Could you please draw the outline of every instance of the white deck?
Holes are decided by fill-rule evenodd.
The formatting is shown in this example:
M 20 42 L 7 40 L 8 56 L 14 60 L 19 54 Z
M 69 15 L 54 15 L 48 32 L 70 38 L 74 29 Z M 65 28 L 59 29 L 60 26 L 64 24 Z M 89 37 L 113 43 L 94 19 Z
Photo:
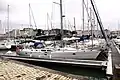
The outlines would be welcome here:
M 112 60 L 111 53 L 108 53 L 108 57 L 107 68 L 106 73 L 107 75 L 111 75 L 112 76 L 113 75 L 112 66 Z

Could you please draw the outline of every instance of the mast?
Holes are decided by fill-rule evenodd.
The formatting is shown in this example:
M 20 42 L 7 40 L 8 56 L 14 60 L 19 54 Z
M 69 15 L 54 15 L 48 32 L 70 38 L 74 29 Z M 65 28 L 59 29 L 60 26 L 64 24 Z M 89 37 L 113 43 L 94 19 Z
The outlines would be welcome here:
M 97 34 L 97 38 L 99 38 L 98 33 L 99 35 L 99 29 L 98 22 L 96 20 L 96 24 Z
M 53 12 L 51 12 L 51 17 L 49 17 L 50 19 L 50 23 L 51 29 L 54 29 L 53 24 Z M 50 31 L 49 33 L 51 33 Z M 50 29 L 49 28 L 49 30 L 50 30 Z
M 8 37 L 10 40 L 10 36 L 9 27 L 9 6 L 8 4 L 7 13 L 8 13 L 7 16 L 7 23 L 8 33 Z
M 49 25 L 48 21 L 49 17 L 49 14 L 47 12 L 47 24 L 48 36 L 49 34 Z
M 84 0 L 82 0 L 82 19 L 83 17 L 82 21 L 83 29 L 82 33 L 83 41 L 83 48 L 84 46 L 85 47 L 84 42 Z M 84 49 L 85 49 L 85 48 L 84 48 Z
M 51 21 L 50 20 L 51 24 L 50 22 L 51 25 L 51 29 L 55 28 L 54 27 L 53 22 L 53 10 L 54 6 L 52 4 L 52 8 L 51 17 L 50 15 Z
M 87 9 L 87 15 L 88 13 L 87 17 L 87 21 L 88 33 L 90 36 L 89 30 L 90 32 L 89 27 L 89 14 L 88 10 L 89 12 L 88 5 L 88 0 L 87 1 L 87 7 L 86 5 Z
M 64 19 L 64 28 L 67 29 L 66 23 L 66 19 Z
M 74 28 L 76 32 L 76 21 L 74 16 Z
M 87 1 L 86 5 L 84 0 L 84 3 L 83 1 L 84 6 L 82 6 L 86 9 L 87 15 L 87 23 L 88 33 L 90 36 L 90 32 L 89 29 L 90 31 L 89 26 L 89 18 L 90 18 L 88 6 L 88 0 Z M 84 13 L 83 12 L 83 14 L 84 14 Z
M 92 50 L 93 48 L 93 22 L 92 13 L 92 9 L 90 7 L 90 22 L 91 26 L 90 24 L 91 28 L 91 32 L 92 40 L 91 38 L 92 44 Z
M 95 15 L 93 11 L 93 33 L 94 35 L 96 25 L 95 24 L 96 20 L 95 22 Z M 93 38 L 94 38 L 94 37 L 93 36 Z
M 68 19 L 68 30 L 72 31 L 72 29 L 70 21 Z
M 62 49 L 64 45 L 63 44 L 63 19 L 62 6 L 62 0 L 60 0 L 60 17 L 61 21 L 60 19 L 61 23 L 61 32 L 60 30 L 61 36 L 61 45 Z
M 53 29 L 53 25 L 52 16 L 50 21 L 51 29 Z
M 30 2 L 29 4 L 29 28 L 31 28 L 31 19 L 30 8 Z
M 76 25 L 75 16 L 74 19 L 74 27 L 76 36 L 77 36 L 76 29 Z M 77 45 L 77 39 L 76 42 L 76 50 L 78 48 Z
M 83 19 L 82 20 L 83 26 L 83 30 L 82 35 L 84 35 L 84 0 L 82 0 L 82 15 Z

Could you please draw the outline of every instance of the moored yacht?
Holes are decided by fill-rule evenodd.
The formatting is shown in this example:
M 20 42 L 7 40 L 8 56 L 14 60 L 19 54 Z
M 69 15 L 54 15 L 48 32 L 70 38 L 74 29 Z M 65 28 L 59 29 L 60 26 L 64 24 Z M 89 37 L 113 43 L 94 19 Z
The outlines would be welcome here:
M 19 50 L 18 48 L 17 53 L 19 56 L 27 57 L 38 58 L 43 58 L 52 59 L 50 58 L 55 59 L 53 58 L 60 59 L 84 59 L 88 60 L 95 59 L 93 60 L 97 59 L 98 56 L 100 52 L 101 51 L 95 50 L 90 51 L 92 50 L 84 50 L 72 48 L 68 47 L 69 48 L 66 47 L 64 48 L 54 48 L 56 49 L 52 48 L 48 48 L 34 49 L 35 48 L 27 49 L 23 49 Z
M 3 50 L 1 49 L 5 50 L 10 49 L 12 44 L 14 44 L 14 42 L 9 40 L 2 40 L 4 41 L 0 41 L 0 49 Z

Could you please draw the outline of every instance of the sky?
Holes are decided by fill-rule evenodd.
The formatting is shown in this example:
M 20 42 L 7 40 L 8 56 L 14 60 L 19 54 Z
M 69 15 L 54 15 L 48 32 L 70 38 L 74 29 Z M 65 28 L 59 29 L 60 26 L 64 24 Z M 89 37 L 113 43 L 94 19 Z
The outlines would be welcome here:
M 9 17 L 10 21 L 9 23 L 11 31 L 13 29 L 21 29 L 25 27 L 29 27 L 29 3 L 30 3 L 32 10 L 32 11 L 34 15 L 35 21 L 37 25 L 37 28 L 46 29 L 48 29 L 47 25 L 48 27 L 49 25 L 49 29 L 51 29 L 50 24 L 51 20 L 52 21 L 54 28 L 60 28 L 60 6 L 57 4 L 52 3 L 55 2 L 59 3 L 59 0 L 0 0 L 0 18 L 1 22 L 0 33 L 3 33 L 6 27 L 7 21 L 7 5 L 10 5 L 9 10 Z M 95 0 L 97 7 L 99 13 L 105 29 L 107 28 L 111 30 L 115 30 L 120 29 L 119 27 L 118 29 L 118 24 L 120 20 L 120 9 L 119 11 L 120 5 L 119 6 L 120 0 Z M 64 28 L 67 29 L 74 29 L 66 26 L 73 25 L 73 19 L 75 16 L 76 22 L 76 26 L 77 30 L 83 29 L 82 28 L 82 0 L 63 0 L 63 14 L 65 15 L 64 22 Z M 33 18 L 31 18 L 31 24 L 34 26 L 31 28 L 35 28 L 34 25 Z M 47 12 L 49 14 L 49 18 L 47 21 Z M 85 15 L 86 17 L 86 13 L 85 11 Z M 87 21 L 87 17 L 85 20 Z M 90 3 L 89 6 L 91 6 Z

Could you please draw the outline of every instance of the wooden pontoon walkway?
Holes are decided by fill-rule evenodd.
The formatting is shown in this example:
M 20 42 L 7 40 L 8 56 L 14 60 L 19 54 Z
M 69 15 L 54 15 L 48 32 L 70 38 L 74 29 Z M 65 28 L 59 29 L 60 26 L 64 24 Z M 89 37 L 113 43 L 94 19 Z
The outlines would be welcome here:
M 10 61 L 2 60 L 0 58 L 0 80 L 79 80 L 71 77 L 68 77 L 66 74 L 66 76 L 61 74 L 49 72 L 49 70 L 47 71 L 41 68 L 40 69 L 38 68 L 32 67 L 34 66 L 29 66 L 17 63 L 13 61 L 9 60 Z M 84 79 L 82 76 L 80 80 L 84 80 Z

